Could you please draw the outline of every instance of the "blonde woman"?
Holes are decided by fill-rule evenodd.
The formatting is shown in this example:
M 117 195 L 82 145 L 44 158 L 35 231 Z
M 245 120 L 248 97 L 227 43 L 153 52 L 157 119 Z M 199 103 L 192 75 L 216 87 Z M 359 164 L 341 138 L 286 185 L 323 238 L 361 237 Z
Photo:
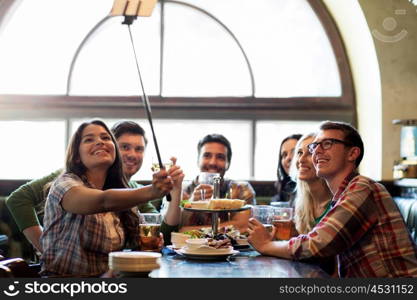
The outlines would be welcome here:
M 311 231 L 314 226 L 320 222 L 320 221 L 331 208 L 331 204 L 332 194 L 324 179 L 317 177 L 315 168 L 313 164 L 312 157 L 307 148 L 307 146 L 314 140 L 315 134 L 311 133 L 303 136 L 297 143 L 290 173 L 297 185 L 297 190 L 295 202 L 295 226 L 299 234 L 306 234 Z
M 307 146 L 312 143 L 315 137 L 314 133 L 303 135 L 297 143 L 295 148 L 293 160 L 291 165 L 290 174 L 297 185 L 297 189 L 295 201 L 295 217 L 294 215 L 295 227 L 299 234 L 308 234 L 321 220 L 331 208 L 332 194 L 324 179 L 318 177 L 312 161 L 312 156 L 308 150 Z M 318 263 L 323 270 L 335 276 L 337 275 L 336 268 L 336 262 L 334 257 L 326 257 L 328 258 L 312 259 L 307 260 L 310 262 Z

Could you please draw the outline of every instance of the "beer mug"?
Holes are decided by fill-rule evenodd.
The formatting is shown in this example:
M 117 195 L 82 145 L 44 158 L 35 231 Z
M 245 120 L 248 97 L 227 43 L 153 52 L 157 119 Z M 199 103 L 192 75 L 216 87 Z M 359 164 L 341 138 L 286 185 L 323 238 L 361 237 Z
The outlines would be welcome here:
M 139 231 L 139 240 L 140 246 L 142 251 L 151 251 L 158 252 L 160 251 L 159 246 L 161 238 L 160 237 L 160 228 L 162 220 L 162 215 L 158 213 L 143 213 L 139 215 L 140 220 Z
M 293 220 L 293 208 L 287 207 L 274 207 L 273 218 L 272 224 L 274 225 L 276 229 L 275 238 L 278 240 L 288 240 L 290 239 L 292 234 Z

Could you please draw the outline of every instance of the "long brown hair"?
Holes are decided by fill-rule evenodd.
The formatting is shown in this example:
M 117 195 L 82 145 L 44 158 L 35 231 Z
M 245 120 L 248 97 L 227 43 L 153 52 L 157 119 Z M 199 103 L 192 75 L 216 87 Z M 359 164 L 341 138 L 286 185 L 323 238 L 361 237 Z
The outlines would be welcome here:
M 65 173 L 71 173 L 76 175 L 82 179 L 87 186 L 91 185 L 87 182 L 86 173 L 87 169 L 81 160 L 79 151 L 83 130 L 89 125 L 95 125 L 100 126 L 105 129 L 110 136 L 115 146 L 115 160 L 114 162 L 107 171 L 106 178 L 103 188 L 103 190 L 115 188 L 128 188 L 128 184 L 123 172 L 123 168 L 121 156 L 118 147 L 116 139 L 102 120 L 93 120 L 91 121 L 82 123 L 73 135 L 67 149 L 65 164 Z M 139 219 L 137 214 L 136 214 L 130 209 L 127 210 L 116 212 L 123 226 L 129 245 L 135 248 L 137 247 Z

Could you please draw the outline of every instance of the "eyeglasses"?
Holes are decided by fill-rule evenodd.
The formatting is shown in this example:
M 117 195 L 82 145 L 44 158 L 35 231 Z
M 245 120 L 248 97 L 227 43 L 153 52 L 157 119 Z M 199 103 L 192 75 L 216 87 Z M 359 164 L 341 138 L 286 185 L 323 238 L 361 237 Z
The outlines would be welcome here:
M 342 140 L 331 138 L 327 138 L 329 139 L 324 139 L 320 142 L 314 142 L 310 144 L 307 146 L 308 150 L 312 155 L 319 145 L 321 145 L 322 149 L 325 150 L 329 149 L 336 143 L 342 144 L 346 146 L 350 146 L 353 144 L 344 141 Z

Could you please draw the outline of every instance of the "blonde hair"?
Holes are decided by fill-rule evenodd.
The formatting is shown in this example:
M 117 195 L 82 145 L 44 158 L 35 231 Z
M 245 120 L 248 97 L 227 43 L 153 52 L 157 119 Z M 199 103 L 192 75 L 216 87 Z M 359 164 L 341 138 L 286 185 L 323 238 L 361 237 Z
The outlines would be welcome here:
M 293 179 L 297 184 L 297 189 L 295 201 L 295 217 L 294 215 L 295 226 L 299 234 L 305 234 L 311 231 L 315 224 L 314 209 L 314 199 L 312 196 L 308 183 L 298 179 L 298 172 L 296 166 L 297 159 L 297 155 L 298 151 L 301 147 L 302 142 L 309 138 L 315 137 L 317 133 L 310 133 L 304 135 L 297 143 L 294 151 L 294 157 L 291 164 L 290 173 Z M 328 191 L 329 200 L 331 199 L 332 195 L 324 179 L 320 178 L 320 182 L 324 190 Z

